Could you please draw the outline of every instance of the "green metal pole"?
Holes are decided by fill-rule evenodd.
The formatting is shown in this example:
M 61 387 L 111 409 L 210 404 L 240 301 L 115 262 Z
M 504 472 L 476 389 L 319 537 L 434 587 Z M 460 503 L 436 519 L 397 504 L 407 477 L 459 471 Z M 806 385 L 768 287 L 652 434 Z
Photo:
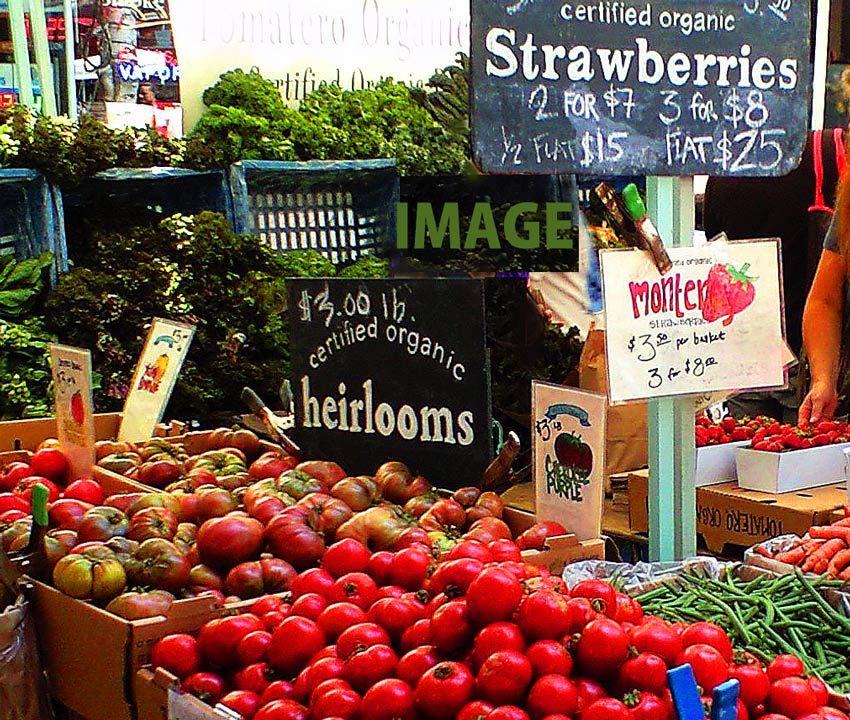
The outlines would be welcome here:
M 19 103 L 31 108 L 35 106 L 34 101 L 28 44 L 25 27 L 24 0 L 8 0 L 10 28 L 13 46 L 13 54 L 19 93 Z
M 695 464 L 694 427 L 694 403 L 691 397 L 666 397 L 649 401 L 648 417 L 649 467 L 649 556 L 652 561 L 666 561 L 680 559 L 696 554 L 696 492 L 694 484 Z M 694 223 L 693 178 L 647 177 L 647 210 L 661 236 L 669 246 L 690 246 L 692 242 Z
M 42 113 L 52 117 L 57 115 L 57 106 L 54 82 L 53 69 L 50 56 L 43 0 L 30 0 L 30 15 L 31 31 L 42 99 Z

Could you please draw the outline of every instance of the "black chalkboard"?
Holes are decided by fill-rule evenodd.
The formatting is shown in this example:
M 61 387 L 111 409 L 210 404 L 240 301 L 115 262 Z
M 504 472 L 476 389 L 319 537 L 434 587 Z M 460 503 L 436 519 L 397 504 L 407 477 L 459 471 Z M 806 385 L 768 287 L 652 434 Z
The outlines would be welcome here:
M 486 348 L 483 283 L 472 279 L 418 278 L 385 280 L 295 279 L 287 281 L 291 332 L 290 339 L 297 440 L 307 456 L 337 461 L 350 474 L 372 474 L 386 460 L 400 460 L 438 486 L 452 488 L 478 483 L 492 456 L 490 387 Z
M 471 44 L 473 153 L 477 164 L 485 172 L 545 174 L 571 172 L 579 174 L 684 176 L 698 174 L 726 176 L 780 176 L 798 165 L 807 133 L 811 89 L 809 0 L 700 0 L 580 0 L 573 2 L 534 0 L 471 0 Z

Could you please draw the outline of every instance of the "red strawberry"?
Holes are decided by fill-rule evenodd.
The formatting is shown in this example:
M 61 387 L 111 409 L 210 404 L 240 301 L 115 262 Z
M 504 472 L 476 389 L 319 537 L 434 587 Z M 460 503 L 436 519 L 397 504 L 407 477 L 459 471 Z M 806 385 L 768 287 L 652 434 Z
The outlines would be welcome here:
M 722 326 L 728 326 L 732 321 L 735 314 L 741 312 L 753 302 L 755 294 L 755 287 L 750 276 L 745 274 L 750 265 L 746 263 L 738 270 L 730 264 L 715 264 L 709 272 L 706 282 L 706 293 L 702 311 L 703 318 L 709 323 L 723 318 Z

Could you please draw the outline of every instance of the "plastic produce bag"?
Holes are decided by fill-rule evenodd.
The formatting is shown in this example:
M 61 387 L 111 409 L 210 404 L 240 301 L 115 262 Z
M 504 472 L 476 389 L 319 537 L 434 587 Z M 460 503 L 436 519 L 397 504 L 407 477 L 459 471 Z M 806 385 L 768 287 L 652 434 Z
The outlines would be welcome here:
M 6 720 L 50 720 L 53 716 L 40 664 L 33 618 L 29 610 L 29 604 L 21 594 L 13 604 L 8 606 L 0 615 L 0 709 L 0 715 Z
M 717 578 L 725 564 L 715 558 L 706 556 L 696 556 L 680 562 L 666 562 L 650 563 L 640 562 L 635 564 L 610 562 L 597 560 L 579 561 L 566 566 L 562 576 L 569 588 L 581 581 L 589 579 L 602 579 L 610 582 L 623 591 L 634 596 L 639 595 L 663 583 L 674 581 L 684 573 L 692 574 L 696 573 L 706 576 Z

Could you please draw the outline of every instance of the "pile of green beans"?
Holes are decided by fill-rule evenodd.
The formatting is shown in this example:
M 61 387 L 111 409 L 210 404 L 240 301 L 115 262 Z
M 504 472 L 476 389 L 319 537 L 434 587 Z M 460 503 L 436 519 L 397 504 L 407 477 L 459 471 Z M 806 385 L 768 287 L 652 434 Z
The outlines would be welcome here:
M 799 656 L 809 672 L 819 677 L 834 690 L 843 693 L 850 692 L 850 618 L 830 605 L 821 593 L 821 589 L 846 587 L 845 583 L 824 578 L 809 579 L 798 569 L 792 574 L 780 576 L 761 574 L 750 580 L 742 580 L 733 566 L 727 566 L 719 578 L 710 578 L 691 574 L 682 576 L 676 583 L 661 586 L 645 593 L 637 598 L 646 613 L 653 614 L 672 622 L 708 621 L 719 625 L 726 630 L 736 649 L 748 651 L 767 664 L 776 655 L 788 653 Z

